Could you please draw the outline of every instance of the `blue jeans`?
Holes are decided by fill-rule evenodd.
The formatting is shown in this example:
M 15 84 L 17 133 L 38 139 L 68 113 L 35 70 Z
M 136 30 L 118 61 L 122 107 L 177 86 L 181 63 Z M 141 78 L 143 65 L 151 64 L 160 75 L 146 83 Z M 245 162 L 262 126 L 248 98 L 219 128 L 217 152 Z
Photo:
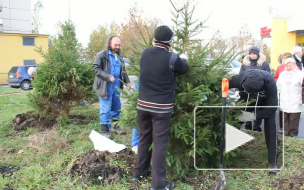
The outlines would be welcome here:
M 120 114 L 121 104 L 119 96 L 119 94 L 113 93 L 113 95 L 109 97 L 106 98 L 108 99 L 104 99 L 100 97 L 99 96 L 100 106 L 100 120 L 101 124 L 105 124 L 110 125 L 112 120 L 115 119 L 120 119 Z

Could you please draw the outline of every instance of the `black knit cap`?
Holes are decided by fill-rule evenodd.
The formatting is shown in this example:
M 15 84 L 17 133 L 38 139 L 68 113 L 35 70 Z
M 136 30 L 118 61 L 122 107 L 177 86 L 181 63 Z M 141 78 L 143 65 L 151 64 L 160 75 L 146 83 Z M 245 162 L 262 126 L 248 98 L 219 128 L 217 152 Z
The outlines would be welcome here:
M 249 54 L 252 53 L 259 55 L 259 48 L 255 46 L 252 46 L 249 51 Z
M 172 41 L 173 33 L 171 29 L 167 26 L 165 25 L 164 25 L 157 27 L 157 29 L 155 31 L 154 39 L 155 43 L 161 43 L 167 45 L 171 46 L 170 45 L 170 44 Z
M 255 70 L 251 69 L 253 70 L 248 70 L 248 72 L 246 72 L 246 75 L 244 79 L 241 84 L 243 88 L 244 88 L 246 92 L 251 93 L 256 93 L 262 90 L 264 86 L 264 78 L 262 73 L 257 70 Z

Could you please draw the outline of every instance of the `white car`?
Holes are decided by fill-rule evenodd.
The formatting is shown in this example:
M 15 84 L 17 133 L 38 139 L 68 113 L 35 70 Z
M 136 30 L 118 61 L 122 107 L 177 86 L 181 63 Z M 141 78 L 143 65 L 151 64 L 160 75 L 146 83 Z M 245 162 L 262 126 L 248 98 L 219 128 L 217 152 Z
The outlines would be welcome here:
M 229 71 L 228 73 L 231 75 L 235 75 L 239 74 L 242 63 L 240 63 L 240 62 L 236 60 L 232 60 L 230 64 Z
M 235 75 L 239 74 L 239 73 L 242 63 L 241 63 L 238 61 L 234 59 L 233 61 L 232 59 L 228 67 L 228 74 L 231 75 Z M 207 58 L 206 61 L 206 63 L 210 63 L 215 59 L 213 58 Z

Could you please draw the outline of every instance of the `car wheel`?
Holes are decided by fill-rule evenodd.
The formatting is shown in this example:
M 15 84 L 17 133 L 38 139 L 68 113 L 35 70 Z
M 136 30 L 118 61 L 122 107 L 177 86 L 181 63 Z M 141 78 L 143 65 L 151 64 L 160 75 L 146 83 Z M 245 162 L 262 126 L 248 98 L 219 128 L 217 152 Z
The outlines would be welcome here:
M 21 89 L 25 90 L 29 90 L 30 88 L 30 82 L 28 81 L 23 81 L 21 84 Z

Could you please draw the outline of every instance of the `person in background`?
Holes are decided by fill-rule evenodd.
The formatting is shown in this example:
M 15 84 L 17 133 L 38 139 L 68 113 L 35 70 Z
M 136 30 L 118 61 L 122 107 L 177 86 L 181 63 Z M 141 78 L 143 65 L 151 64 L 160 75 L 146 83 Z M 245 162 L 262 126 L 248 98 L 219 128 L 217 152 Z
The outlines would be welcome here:
M 166 157 L 169 140 L 169 135 L 174 102 L 175 91 L 176 75 L 184 74 L 188 71 L 189 67 L 185 59 L 181 59 L 181 56 L 169 51 L 173 37 L 173 32 L 168 26 L 164 25 L 156 28 L 154 38 L 154 46 L 147 48 L 142 52 L 140 62 L 139 91 L 139 95 L 137 103 L 137 121 L 139 128 L 139 136 L 137 164 L 134 169 L 133 175 L 133 179 L 136 183 L 144 177 L 149 176 L 149 170 L 152 158 L 152 186 L 151 190 L 170 190 L 174 188 L 174 183 L 166 181 Z M 152 142 L 153 144 L 153 150 L 151 151 Z
M 278 79 L 281 72 L 283 72 L 285 70 L 285 66 L 284 61 L 285 60 L 292 57 L 292 54 L 288 52 L 285 53 L 281 55 L 281 61 L 280 59 L 281 65 L 278 66 L 276 72 L 274 76 L 276 81 L 276 83 Z M 282 133 L 283 127 L 283 114 L 282 110 L 279 110 L 279 119 L 280 131 L 278 132 Z M 297 68 L 299 69 L 298 66 Z
M 103 136 L 113 140 L 113 138 L 110 133 L 110 124 L 120 119 L 120 108 L 121 110 L 120 92 L 115 88 L 117 87 L 122 89 L 124 84 L 120 81 L 123 81 L 129 89 L 131 86 L 130 81 L 125 69 L 123 57 L 121 51 L 121 40 L 119 36 L 111 36 L 108 40 L 106 45 L 106 49 L 102 51 L 96 55 L 95 60 L 93 64 L 93 70 L 95 73 L 95 77 L 94 84 L 93 88 L 99 97 L 100 105 L 100 115 L 101 129 Z M 121 130 L 122 129 L 114 124 L 112 127 L 111 131 L 120 134 L 125 134 L 125 131 Z
M 285 68 L 283 62 L 282 63 L 283 57 L 282 59 L 283 55 L 284 54 L 280 54 L 278 58 L 278 61 L 280 65 L 278 66 L 274 75 L 276 82 L 279 76 L 280 72 L 284 71 Z
M 302 61 L 303 51 L 302 47 L 298 46 L 296 46 L 293 50 L 293 58 L 295 59 L 296 63 L 296 65 L 301 69 L 299 70 L 303 71 L 303 65 Z
M 280 74 L 282 72 L 285 70 L 285 64 L 283 63 L 285 59 L 293 57 L 293 55 L 291 53 L 287 52 L 283 54 L 282 53 L 281 60 L 281 65 L 278 66 L 276 72 L 274 76 L 276 80 L 277 81 Z M 300 69 L 298 66 L 297 68 L 300 70 Z
M 270 108 L 260 108 L 256 115 L 256 118 L 264 119 L 264 129 L 266 144 L 268 151 L 269 173 L 278 173 L 277 157 L 278 153 L 277 152 L 277 134 L 275 120 L 275 115 L 277 108 L 273 108 L 278 106 L 277 86 L 273 75 L 266 71 L 258 69 L 248 69 L 243 72 L 237 75 L 232 76 L 231 80 L 229 80 L 229 88 L 236 88 L 243 89 L 247 93 L 258 93 L 265 90 L 266 98 L 265 102 L 262 106 L 273 106 Z
M 239 73 L 240 73 L 248 69 L 257 69 L 264 70 L 270 73 L 270 68 L 269 64 L 266 59 L 266 57 L 264 54 L 260 53 L 259 48 L 255 46 L 251 46 L 249 50 L 249 55 L 246 55 L 243 60 L 241 68 Z
M 251 46 L 249 50 L 249 54 L 244 57 L 242 65 L 239 74 L 249 69 L 257 69 L 266 71 L 270 73 L 270 68 L 269 64 L 266 60 L 266 56 L 264 54 L 260 53 L 259 48 L 255 46 Z M 262 119 L 258 119 L 254 122 L 254 126 L 252 128 L 252 122 L 250 121 L 245 123 L 245 129 L 249 129 L 249 130 L 253 129 L 255 131 L 260 131 L 262 130 L 260 126 L 262 123 Z M 245 100 L 243 101 L 246 101 L 249 95 L 251 99 L 253 99 L 258 100 L 257 94 L 252 94 L 244 93 L 244 92 L 240 90 L 239 94 L 241 98 L 237 101 Z M 261 101 L 263 100 L 263 97 L 259 97 L 260 102 Z M 253 106 L 256 104 L 254 103 L 249 105 L 247 106 Z M 262 91 L 260 96 L 264 96 Z M 255 110 L 248 109 L 248 111 L 253 111 Z
M 302 64 L 304 65 L 304 52 L 301 59 Z
M 296 62 L 294 58 L 288 58 L 284 60 L 285 67 L 285 71 L 282 72 L 279 77 L 277 83 L 281 111 L 283 111 L 284 117 L 284 134 L 287 136 L 291 136 L 293 137 L 298 135 L 298 130 L 301 112 L 301 108 L 304 101 L 304 85 L 303 81 L 304 77 L 304 73 L 300 71 L 297 67 Z

